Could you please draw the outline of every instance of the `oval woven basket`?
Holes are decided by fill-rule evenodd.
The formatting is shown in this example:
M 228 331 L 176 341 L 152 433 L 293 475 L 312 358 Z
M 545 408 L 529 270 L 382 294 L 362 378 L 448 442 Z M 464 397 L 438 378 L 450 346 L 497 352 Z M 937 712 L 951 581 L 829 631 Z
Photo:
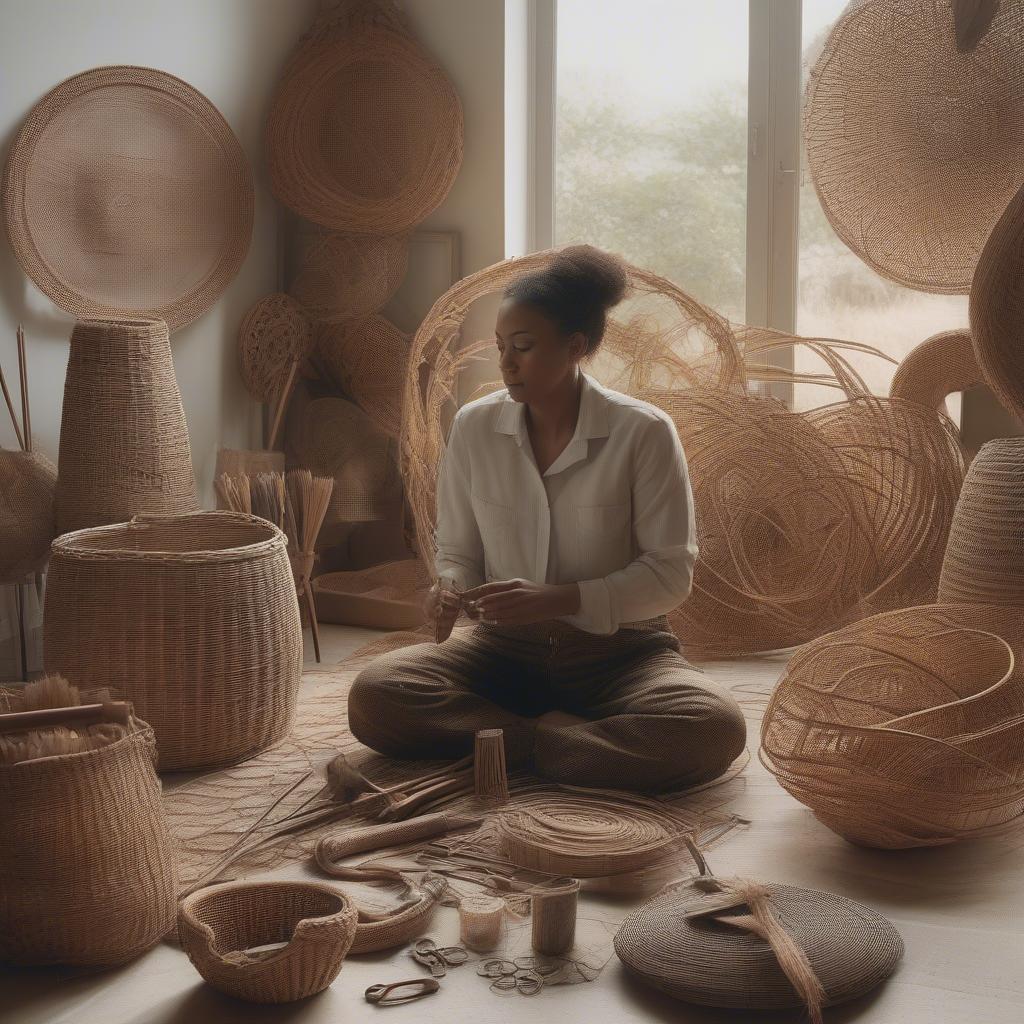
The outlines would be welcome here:
M 779 782 L 830 828 L 857 844 L 891 848 L 938 845 L 1024 826 L 1024 723 L 1019 712 L 1024 703 L 1024 628 L 1019 609 L 980 605 L 931 605 L 875 615 L 803 646 L 790 662 L 771 699 L 762 724 L 760 757 Z
M 49 555 L 50 544 L 56 533 L 55 494 L 57 479 L 57 469 L 42 453 L 0 450 L 0 583 L 18 582 L 44 566 Z
M 949 0 L 863 0 L 849 5 L 834 25 L 808 77 L 802 118 L 808 169 L 824 213 L 841 240 L 874 271 L 907 287 L 934 293 L 966 294 L 985 241 L 1007 203 L 1024 181 L 1024 121 L 1019 114 L 1024 98 L 1024 5 L 1002 2 L 989 30 L 972 52 L 958 53 Z
M 112 966 L 129 961 L 157 943 L 173 926 L 176 910 L 177 878 L 174 856 L 161 805 L 160 784 L 154 769 L 156 749 L 152 728 L 133 716 L 128 727 L 118 727 L 104 744 L 81 752 L 42 756 L 10 763 L 0 750 L 0 960 L 24 964 L 61 964 Z M 28 710 L 19 691 L 0 691 L 0 712 Z M 29 734 L 8 734 L 47 737 L 48 730 Z
M 463 147 L 463 118 L 460 100 L 442 68 L 409 36 L 373 24 L 353 26 L 341 35 L 308 38 L 293 56 L 281 78 L 267 123 L 267 154 L 273 192 L 282 203 L 310 221 L 336 230 L 375 235 L 395 234 L 413 228 L 444 200 L 461 166 Z
M 967 472 L 953 518 L 940 574 L 938 598 L 942 602 L 1024 606 L 1024 437 L 997 439 L 984 444 Z
M 170 514 L 194 511 L 198 506 L 189 436 L 170 349 L 167 325 L 158 320 L 88 320 L 77 323 L 73 329 L 64 391 L 56 498 L 57 532 L 61 533 L 130 519 L 136 513 Z
M 94 68 L 65 80 L 43 97 L 28 115 L 10 150 L 2 188 L 7 230 L 17 260 L 34 283 L 62 309 L 77 317 L 148 316 L 163 319 L 173 331 L 197 319 L 214 303 L 239 270 L 250 244 L 254 205 L 253 183 L 247 159 L 234 132 L 208 99 L 181 79 L 159 70 L 131 65 Z
M 700 910 L 715 898 L 686 881 L 670 887 L 628 915 L 613 940 L 616 953 L 628 970 L 646 983 L 678 999 L 700 1005 L 761 1010 L 801 1007 L 802 1003 L 767 941 L 754 933 L 704 918 L 689 919 L 684 915 Z M 825 1006 L 841 1003 L 868 992 L 891 974 L 903 955 L 903 943 L 895 927 L 887 919 L 863 905 L 834 894 L 772 883 L 767 886 L 771 911 L 805 954 L 825 993 Z
M 201 512 L 180 516 L 146 516 L 124 524 L 75 532 L 58 538 L 53 547 L 45 605 L 44 659 L 48 671 L 59 672 L 80 687 L 107 685 L 130 700 L 156 731 L 161 771 L 237 763 L 284 738 L 292 725 L 302 662 L 302 646 L 298 607 L 285 535 L 266 520 L 233 512 Z
M 307 998 L 327 988 L 338 975 L 356 934 L 357 914 L 352 902 L 343 892 L 318 882 L 277 882 L 229 883 L 205 888 L 183 899 L 178 916 L 178 933 L 181 945 L 202 977 L 214 987 L 233 996 L 256 1003 L 282 1003 Z

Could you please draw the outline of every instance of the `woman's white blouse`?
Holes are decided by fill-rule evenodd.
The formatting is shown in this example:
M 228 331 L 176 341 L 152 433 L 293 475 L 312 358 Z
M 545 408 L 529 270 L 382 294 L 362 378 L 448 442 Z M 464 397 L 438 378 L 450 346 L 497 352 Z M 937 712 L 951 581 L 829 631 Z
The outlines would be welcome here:
M 621 626 L 662 615 L 677 607 L 690 593 L 697 554 L 693 499 L 684 453 L 671 417 L 655 406 L 604 387 L 582 373 L 580 408 L 574 437 L 542 477 L 526 430 L 525 405 L 510 398 L 507 388 L 463 406 L 454 419 L 440 469 L 437 495 L 436 570 L 464 589 L 495 580 L 521 579 L 555 584 L 579 582 L 581 595 L 580 611 L 562 620 L 593 634 L 614 634 Z

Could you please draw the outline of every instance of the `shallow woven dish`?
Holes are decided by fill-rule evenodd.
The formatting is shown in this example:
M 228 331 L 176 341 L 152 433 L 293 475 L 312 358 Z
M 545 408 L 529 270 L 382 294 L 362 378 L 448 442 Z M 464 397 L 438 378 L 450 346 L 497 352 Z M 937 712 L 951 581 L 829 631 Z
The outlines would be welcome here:
M 263 519 L 229 512 L 200 512 L 187 515 L 141 517 L 129 523 L 75 532 L 57 538 L 52 549 L 45 606 L 44 664 L 80 687 L 106 686 L 131 700 L 156 732 L 161 770 L 233 764 L 283 739 L 292 726 L 302 661 L 302 644 L 297 601 L 284 533 Z
M 24 964 L 62 964 L 109 966 L 125 963 L 157 943 L 174 924 L 177 884 L 175 857 L 161 805 L 160 783 L 154 770 L 156 751 L 153 730 L 132 715 L 122 737 L 87 751 L 41 757 L 11 764 L 0 763 L 0 960 Z M 24 706 L 22 692 L 0 690 L 0 713 L 37 709 Z
M 807 644 L 792 658 L 770 701 L 761 727 L 761 759 L 782 785 L 829 827 L 855 844 L 891 848 L 938 845 L 1019 828 L 1024 822 L 1024 628 L 1019 608 L 946 604 L 905 609 L 873 616 Z
M 327 573 L 316 578 L 314 584 L 318 621 L 381 629 L 416 629 L 426 621 L 421 602 L 431 582 L 420 560 L 401 560 L 363 570 Z
M 57 480 L 57 469 L 42 453 L 0 450 L 0 582 L 19 582 L 45 565 L 56 529 L 54 498 Z
M 411 37 L 372 25 L 353 25 L 349 31 L 326 38 L 310 37 L 299 47 L 282 76 L 267 123 L 267 154 L 273 192 L 282 203 L 309 220 L 333 229 L 366 234 L 394 234 L 413 228 L 444 200 L 460 168 L 463 149 L 463 120 L 461 102 L 446 74 Z
M 614 950 L 627 969 L 648 984 L 680 1000 L 708 1006 L 765 1010 L 803 1006 L 767 941 L 750 932 L 704 919 L 688 920 L 682 916 L 713 898 L 686 881 L 666 890 L 628 916 L 615 936 Z M 903 943 L 895 927 L 885 918 L 861 904 L 833 894 L 783 885 L 769 885 L 769 907 L 803 951 L 826 992 L 826 1006 L 844 1002 L 866 993 L 891 975 L 903 954 Z
M 1009 200 L 1024 181 L 1024 4 L 1001 3 L 989 31 L 970 53 L 958 53 L 950 0 L 863 0 L 848 6 L 831 31 L 809 75 L 804 103 L 803 125 L 809 171 L 825 214 L 842 241 L 877 273 L 912 288 L 928 292 L 966 294 L 984 242 Z
M 113 65 L 84 72 L 59 84 L 33 108 L 10 149 L 2 189 L 7 229 L 15 255 L 26 273 L 59 307 L 78 317 L 145 315 L 164 319 L 172 332 L 203 315 L 235 276 L 249 248 L 253 217 L 253 184 L 247 160 L 232 129 L 207 99 L 184 81 L 157 69 Z
M 307 998 L 329 987 L 339 973 L 356 933 L 357 913 L 350 899 L 343 892 L 316 882 L 229 883 L 204 888 L 182 900 L 178 918 L 179 941 L 195 967 L 208 983 L 232 996 L 258 1003 L 281 1003 Z M 258 947 L 282 943 L 284 947 L 259 952 Z
M 174 514 L 192 511 L 198 507 L 189 435 L 170 348 L 167 326 L 159 320 L 88 320 L 77 323 L 71 335 L 70 352 L 64 388 L 56 497 L 57 528 L 59 533 L 126 520 L 137 514 Z
M 984 444 L 968 470 L 952 522 L 939 579 L 938 599 L 943 602 L 996 604 L 1024 606 L 1024 437 L 997 439 Z

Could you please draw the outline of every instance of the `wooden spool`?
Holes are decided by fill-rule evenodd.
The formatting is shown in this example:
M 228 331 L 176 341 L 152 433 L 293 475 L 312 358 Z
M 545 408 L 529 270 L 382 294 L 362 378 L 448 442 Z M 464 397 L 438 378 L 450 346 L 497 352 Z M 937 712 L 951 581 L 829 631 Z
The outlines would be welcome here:
M 573 879 L 570 883 L 556 889 L 534 891 L 532 898 L 532 946 L 535 952 L 548 955 L 562 955 L 572 948 L 575 938 L 578 895 L 580 887 L 579 880 Z
M 474 770 L 475 793 L 478 798 L 503 804 L 509 800 L 509 791 L 502 729 L 488 729 L 477 731 L 475 735 Z

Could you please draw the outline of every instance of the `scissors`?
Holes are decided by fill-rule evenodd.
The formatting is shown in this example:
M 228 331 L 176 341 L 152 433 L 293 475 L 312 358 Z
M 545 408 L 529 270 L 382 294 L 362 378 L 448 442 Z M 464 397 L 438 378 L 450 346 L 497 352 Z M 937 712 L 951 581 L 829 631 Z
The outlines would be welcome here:
M 364 993 L 365 1001 L 381 1006 L 399 1005 L 416 1000 L 439 990 L 439 982 L 432 978 L 418 978 L 414 979 L 386 984 L 376 984 L 367 988 Z M 405 994 L 399 994 L 402 989 L 410 989 Z

